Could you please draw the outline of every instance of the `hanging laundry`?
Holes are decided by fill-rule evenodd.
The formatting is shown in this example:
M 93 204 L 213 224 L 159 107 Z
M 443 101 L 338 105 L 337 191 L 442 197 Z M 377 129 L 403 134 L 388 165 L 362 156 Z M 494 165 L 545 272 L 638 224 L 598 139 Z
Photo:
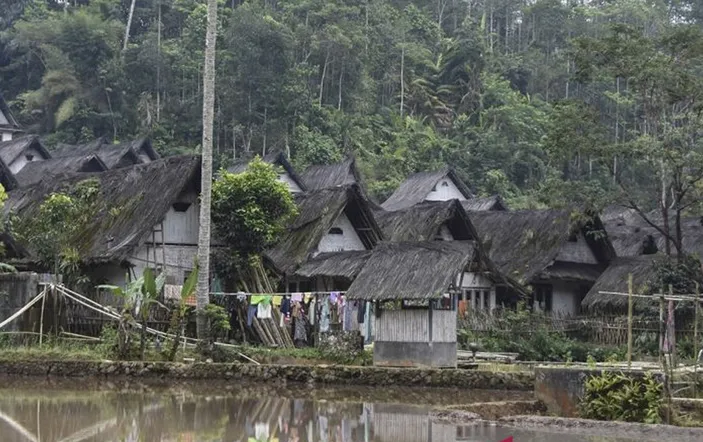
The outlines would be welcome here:
M 257 441 L 269 441 L 269 424 L 266 422 L 256 422 L 255 425 L 255 437 Z
M 258 295 L 253 294 L 250 298 L 250 304 L 253 305 L 257 305 L 262 302 L 265 298 L 265 295 Z
M 309 318 L 309 322 L 311 326 L 314 326 L 316 322 L 317 310 L 317 304 L 316 299 L 313 298 L 310 303 L 309 308 L 309 313 L 310 311 Z
M 276 295 L 272 297 L 272 303 L 274 307 L 280 307 L 282 303 L 283 297 L 284 296 Z
M 295 293 L 292 293 L 291 300 L 293 302 L 302 302 L 303 298 L 303 294 L 299 292 Z
M 312 297 L 312 293 L 310 292 L 305 292 L 304 295 L 304 302 L 307 303 L 309 302 Z
M 257 305 L 251 305 L 251 303 L 248 307 L 247 314 L 247 325 L 251 328 L 254 317 L 256 317 L 257 311 Z
M 352 322 L 354 306 L 355 301 L 347 302 L 344 307 L 343 326 L 343 331 L 353 331 L 353 324 Z
M 340 295 L 340 292 L 330 292 L 330 297 L 329 302 L 336 305 L 337 299 Z
M 329 298 L 321 300 L 319 328 L 320 332 L 328 332 L 330 328 L 330 309 Z
M 280 312 L 284 315 L 290 315 L 291 309 L 291 303 L 290 298 L 286 297 L 283 297 L 283 298 L 280 305 Z
M 364 301 L 359 301 L 357 307 L 357 320 L 359 324 L 363 324 L 365 322 L 366 306 L 366 302 Z
M 268 319 L 272 318 L 272 311 L 271 313 L 272 308 L 271 304 L 267 304 L 261 303 L 258 306 L 257 313 L 257 317 L 260 319 Z

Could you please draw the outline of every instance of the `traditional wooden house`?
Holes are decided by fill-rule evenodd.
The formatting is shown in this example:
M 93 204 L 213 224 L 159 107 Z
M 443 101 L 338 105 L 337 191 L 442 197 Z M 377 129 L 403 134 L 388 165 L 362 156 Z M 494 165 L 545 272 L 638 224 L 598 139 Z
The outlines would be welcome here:
M 9 107 L 1 94 L 0 95 L 0 142 L 9 141 L 11 140 L 24 131 L 22 129 L 13 115 Z
M 52 154 L 52 158 L 80 157 L 84 158 L 93 155 L 97 156 L 110 170 L 154 161 L 160 158 L 148 139 L 140 139 L 117 144 L 110 143 L 103 137 L 88 143 L 80 145 L 75 145 L 59 144 Z
M 558 210 L 533 210 L 512 212 L 496 211 L 470 212 L 469 216 L 491 261 L 496 265 L 504 277 L 532 293 L 529 302 L 535 310 L 550 312 L 555 315 L 573 315 L 579 312 L 582 300 L 616 254 L 598 217 L 592 217 L 587 221 L 574 221 L 570 212 Z M 491 305 L 513 307 L 519 300 L 514 291 L 502 286 L 496 286 L 495 298 L 489 301 Z
M 460 291 L 458 295 L 460 301 L 465 301 L 474 310 L 493 310 L 496 306 L 496 287 L 500 286 L 520 293 L 520 287 L 516 287 L 497 270 L 484 251 L 477 232 L 462 204 L 458 199 L 447 201 L 428 201 L 403 209 L 392 212 L 380 211 L 375 212 L 377 222 L 383 231 L 385 239 L 393 242 L 432 241 L 474 241 L 478 257 L 478 261 L 457 278 L 457 286 Z
M 452 169 L 448 167 L 444 167 L 436 171 L 424 172 L 416 173 L 405 180 L 399 187 L 385 202 L 381 204 L 382 208 L 388 211 L 394 211 L 410 207 L 425 201 L 445 201 L 453 199 L 457 199 L 461 201 L 473 199 L 473 195 L 469 189 Z
M 348 299 L 376 302 L 373 328 L 375 335 L 373 360 L 375 365 L 406 366 L 455 367 L 457 355 L 456 313 L 457 275 L 462 274 L 472 262 L 478 259 L 475 244 L 470 241 L 424 241 L 426 242 L 397 243 L 383 242 L 377 246 L 347 291 Z
M 595 282 L 581 303 L 582 308 L 589 312 L 600 312 L 626 314 L 628 309 L 628 297 L 600 292 L 612 292 L 627 293 L 629 289 L 629 276 L 632 275 L 633 281 L 633 291 L 637 294 L 646 294 L 658 289 L 651 286 L 651 281 L 656 272 L 656 260 L 663 257 L 660 255 L 642 255 L 644 256 L 621 257 L 615 258 Z M 645 305 L 652 305 L 652 303 L 641 298 L 634 298 L 633 300 L 636 306 Z
M 17 179 L 17 174 L 21 172 L 27 166 L 46 161 L 52 157 L 43 145 L 37 136 L 26 135 L 18 137 L 4 142 L 0 142 L 0 171 L 2 175 L 0 178 L 0 182 L 7 191 L 17 188 L 20 184 Z
M 308 167 L 300 176 L 307 186 L 309 190 L 317 190 L 347 185 L 356 184 L 363 190 L 362 179 L 354 158 L 349 157 L 343 161 L 337 163 L 326 165 L 313 165 Z
M 41 181 L 35 185 L 11 191 L 4 210 L 13 212 L 20 219 L 36 216 L 41 205 L 52 192 L 69 192 L 79 183 L 89 179 L 93 180 L 98 188 L 97 207 L 94 219 L 81 235 L 82 241 L 77 250 L 89 270 L 88 274 L 95 283 L 106 283 L 122 285 L 127 277 L 140 275 L 145 268 L 165 269 L 168 284 L 181 285 L 193 267 L 197 251 L 199 223 L 200 156 L 176 156 L 130 167 L 116 169 L 100 173 L 78 173 L 68 176 L 64 175 Z M 32 259 L 34 255 L 30 245 L 14 243 L 13 250 L 20 250 L 21 257 Z
M 291 164 L 283 153 L 279 152 L 265 155 L 261 160 L 280 168 L 278 178 L 278 180 L 286 184 L 292 193 L 298 193 L 306 191 L 308 189 L 304 182 L 296 172 Z M 236 174 L 244 172 L 251 160 L 250 158 L 237 160 L 233 165 L 228 168 L 228 172 Z
M 324 189 L 296 195 L 296 202 L 299 213 L 289 226 L 287 232 L 276 247 L 266 252 L 265 257 L 277 272 L 285 277 L 287 290 L 292 292 L 318 290 L 342 290 L 346 288 L 354 274 L 367 255 L 361 252 L 371 250 L 382 238 L 382 234 L 374 219 L 368 204 L 357 185 L 351 185 Z
M 46 179 L 51 180 L 58 175 L 71 175 L 77 173 L 95 173 L 107 171 L 109 169 L 102 160 L 96 154 L 90 154 L 86 156 L 78 156 L 55 158 L 50 158 L 43 161 L 33 161 L 25 165 L 19 172 L 15 174 L 15 178 L 19 187 L 27 187 Z

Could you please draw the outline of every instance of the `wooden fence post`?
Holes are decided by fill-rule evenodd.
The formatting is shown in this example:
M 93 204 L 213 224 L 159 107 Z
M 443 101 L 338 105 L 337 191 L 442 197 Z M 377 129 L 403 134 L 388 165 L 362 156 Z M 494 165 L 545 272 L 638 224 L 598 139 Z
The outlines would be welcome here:
M 628 327 L 627 344 L 628 348 L 627 353 L 628 368 L 631 368 L 632 363 L 633 341 L 633 334 L 632 330 L 633 324 L 633 276 L 631 272 L 628 276 Z

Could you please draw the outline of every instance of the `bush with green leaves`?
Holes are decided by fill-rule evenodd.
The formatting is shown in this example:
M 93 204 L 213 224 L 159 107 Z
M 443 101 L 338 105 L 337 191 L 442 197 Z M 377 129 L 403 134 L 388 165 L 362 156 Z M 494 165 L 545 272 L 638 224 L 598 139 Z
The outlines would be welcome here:
M 583 418 L 610 421 L 618 420 L 619 421 L 649 423 L 661 423 L 661 410 L 663 403 L 663 384 L 656 380 L 651 373 L 645 373 L 644 376 L 628 375 L 621 372 L 604 372 L 599 375 L 593 376 L 587 379 L 584 386 L 585 391 L 580 403 L 580 413 Z

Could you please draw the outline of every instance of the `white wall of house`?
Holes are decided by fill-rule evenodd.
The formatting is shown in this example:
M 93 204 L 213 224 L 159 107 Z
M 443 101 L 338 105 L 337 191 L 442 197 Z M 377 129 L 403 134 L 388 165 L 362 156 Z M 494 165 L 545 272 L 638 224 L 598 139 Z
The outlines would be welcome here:
M 317 248 L 316 254 L 326 252 L 332 252 L 354 250 L 364 250 L 366 249 L 359 236 L 346 214 L 342 213 L 335 221 L 329 231 L 322 238 Z M 339 232 L 340 228 L 342 233 L 329 233 L 332 232 Z
M 552 316 L 561 316 L 576 315 L 579 311 L 579 300 L 578 285 L 564 281 L 556 281 L 552 283 Z
M 288 187 L 291 193 L 298 193 L 302 192 L 302 189 L 298 185 L 287 172 L 278 175 L 278 181 L 285 183 Z
M 11 163 L 9 167 L 11 172 L 14 174 L 18 173 L 25 166 L 30 162 L 43 161 L 44 159 L 41 154 L 37 149 L 32 147 L 32 148 L 27 149 L 21 154 Z
M 425 198 L 426 201 L 447 201 L 452 199 L 467 200 L 455 184 L 448 176 L 438 181 L 434 189 L 428 193 L 428 194 Z
M 558 261 L 591 264 L 598 264 L 598 261 L 592 250 L 587 243 L 584 234 L 580 233 L 575 236 L 576 241 L 566 241 L 561 247 L 556 259 Z
M 465 300 L 470 302 L 469 305 L 481 310 L 492 310 L 496 308 L 496 295 L 495 284 L 483 274 L 474 272 L 463 272 L 463 280 L 460 274 L 457 279 L 456 285 L 461 284 L 461 293 L 458 300 Z

